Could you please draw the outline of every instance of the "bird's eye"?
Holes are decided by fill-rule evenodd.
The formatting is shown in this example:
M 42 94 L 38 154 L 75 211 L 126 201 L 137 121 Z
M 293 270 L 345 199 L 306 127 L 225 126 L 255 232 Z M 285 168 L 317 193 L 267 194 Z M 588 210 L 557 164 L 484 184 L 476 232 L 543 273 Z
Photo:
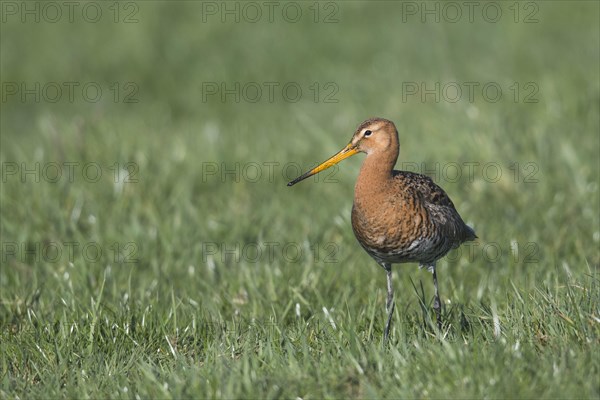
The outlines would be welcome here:
M 364 136 L 367 137 L 369 137 L 372 133 L 372 131 L 371 130 L 367 130 L 364 132 Z

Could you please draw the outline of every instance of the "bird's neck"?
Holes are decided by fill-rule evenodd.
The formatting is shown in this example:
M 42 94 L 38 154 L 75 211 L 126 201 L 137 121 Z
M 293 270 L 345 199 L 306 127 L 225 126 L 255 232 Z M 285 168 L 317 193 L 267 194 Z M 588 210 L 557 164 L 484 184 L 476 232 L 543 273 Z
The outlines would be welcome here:
M 398 156 L 398 150 L 384 153 L 376 153 L 368 154 L 363 163 L 356 182 L 355 191 L 355 198 L 366 198 L 374 196 L 378 189 L 384 189 L 392 178 L 392 172 Z

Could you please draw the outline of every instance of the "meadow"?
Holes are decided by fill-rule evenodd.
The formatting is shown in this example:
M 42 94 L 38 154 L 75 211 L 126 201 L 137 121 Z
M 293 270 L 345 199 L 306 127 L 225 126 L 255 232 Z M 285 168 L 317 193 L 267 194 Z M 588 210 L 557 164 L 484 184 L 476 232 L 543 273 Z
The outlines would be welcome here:
M 0 398 L 600 398 L 600 76 L 600 3 L 585 1 L 475 2 L 471 9 L 462 3 L 422 2 L 88 2 L 3 2 L 0 28 L 1 138 Z M 440 332 L 433 323 L 431 274 L 411 264 L 393 266 L 396 304 L 389 344 L 382 343 L 385 314 L 385 272 L 358 246 L 350 225 L 353 189 L 362 154 L 289 189 L 287 182 L 345 146 L 359 122 L 371 116 L 390 118 L 399 128 L 401 147 L 397 168 L 426 173 L 448 192 L 461 215 L 478 232 L 479 240 L 462 247 L 437 263 L 445 324 Z

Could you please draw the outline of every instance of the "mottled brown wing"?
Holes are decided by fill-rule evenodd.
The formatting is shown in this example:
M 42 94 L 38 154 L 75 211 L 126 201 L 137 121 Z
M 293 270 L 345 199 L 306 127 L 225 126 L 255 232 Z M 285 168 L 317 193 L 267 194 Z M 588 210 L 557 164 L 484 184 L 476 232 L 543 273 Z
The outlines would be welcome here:
M 430 217 L 437 226 L 437 232 L 442 235 L 444 241 L 448 242 L 449 248 L 454 248 L 458 246 L 463 242 L 467 240 L 472 240 L 477 237 L 473 229 L 466 225 L 459 214 L 451 200 L 444 190 L 434 183 L 432 179 L 427 176 L 407 171 L 393 171 L 395 179 L 402 179 L 404 183 L 404 187 L 411 188 L 415 195 L 421 198 L 426 208 L 428 209 Z
M 449 207 L 454 210 L 455 210 L 454 204 L 442 188 L 435 184 L 431 178 L 425 175 L 420 174 L 407 171 L 400 171 L 394 170 L 393 174 L 396 179 L 401 179 L 405 182 L 407 186 L 415 189 L 423 199 L 427 203 L 444 207 Z

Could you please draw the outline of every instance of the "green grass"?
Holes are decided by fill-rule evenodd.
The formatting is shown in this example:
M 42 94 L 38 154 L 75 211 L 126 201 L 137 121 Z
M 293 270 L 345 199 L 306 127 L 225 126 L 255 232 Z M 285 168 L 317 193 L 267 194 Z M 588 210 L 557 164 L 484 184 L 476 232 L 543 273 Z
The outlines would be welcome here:
M 273 23 L 202 21 L 201 2 L 138 2 L 137 23 L 88 22 L 22 23 L 11 16 L 1 27 L 3 97 L 9 82 L 97 82 L 104 90 L 99 102 L 33 100 L 10 96 L 2 100 L 0 160 L 2 164 L 0 306 L 0 393 L 2 398 L 382 398 L 600 398 L 600 255 L 599 180 L 600 78 L 598 2 L 537 2 L 537 24 L 514 23 L 508 3 L 500 3 L 506 17 L 493 24 L 480 19 L 438 23 L 411 18 L 402 22 L 402 3 L 335 2 L 337 23 L 315 23 L 308 17 L 294 24 L 277 17 Z M 396 307 L 389 346 L 381 346 L 385 316 L 385 274 L 356 243 L 349 223 L 353 186 L 363 155 L 343 162 L 338 170 L 289 188 L 284 184 L 296 175 L 295 165 L 307 168 L 345 146 L 357 124 L 371 115 L 391 118 L 399 128 L 402 147 L 398 167 L 426 164 L 436 181 L 448 192 L 463 218 L 476 228 L 480 241 L 437 263 L 446 325 L 441 333 L 431 326 L 433 288 L 430 274 L 412 265 L 395 265 Z M 220 101 L 216 95 L 203 102 L 202 83 L 297 82 L 304 94 L 295 104 L 276 95 L 273 101 Z M 477 92 L 473 102 L 402 98 L 403 83 L 410 83 L 495 82 L 504 90 L 499 102 L 488 101 Z M 77 162 L 72 181 L 65 174 L 53 184 L 51 168 L 36 183 L 34 175 L 11 175 L 11 168 L 43 168 Z M 96 163 L 102 173 L 97 182 L 81 175 L 83 163 Z M 137 84 L 136 103 L 123 103 L 127 81 Z M 538 90 L 535 103 L 524 102 L 530 81 Z M 115 183 L 115 164 L 121 179 L 133 171 L 135 182 Z M 450 177 L 452 162 L 462 166 L 460 179 Z M 486 165 L 497 166 L 502 174 L 496 180 Z M 318 103 L 309 86 L 319 83 Z M 521 85 L 516 103 L 510 86 Z M 337 87 L 333 103 L 322 101 Z M 122 90 L 114 102 L 113 82 Z M 313 2 L 301 2 L 306 16 Z M 238 167 L 239 176 L 221 172 Z

